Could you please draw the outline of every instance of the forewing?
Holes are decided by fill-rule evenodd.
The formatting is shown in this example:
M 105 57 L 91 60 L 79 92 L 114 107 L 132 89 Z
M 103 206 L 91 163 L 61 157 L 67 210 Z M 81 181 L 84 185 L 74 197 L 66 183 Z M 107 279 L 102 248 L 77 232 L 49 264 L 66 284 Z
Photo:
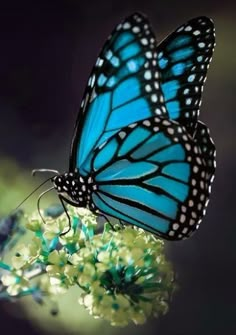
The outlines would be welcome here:
M 148 118 L 157 114 L 163 116 L 167 115 L 165 109 L 163 102 L 164 99 L 159 86 L 159 74 L 157 68 L 157 57 L 156 48 L 157 44 L 153 33 L 149 23 L 143 15 L 137 13 L 124 20 L 124 23 L 118 25 L 109 38 L 99 56 L 88 82 L 76 124 L 71 148 L 70 171 L 78 169 L 82 175 L 86 175 L 90 173 L 88 161 L 91 159 L 93 150 L 121 129 L 131 123 Z

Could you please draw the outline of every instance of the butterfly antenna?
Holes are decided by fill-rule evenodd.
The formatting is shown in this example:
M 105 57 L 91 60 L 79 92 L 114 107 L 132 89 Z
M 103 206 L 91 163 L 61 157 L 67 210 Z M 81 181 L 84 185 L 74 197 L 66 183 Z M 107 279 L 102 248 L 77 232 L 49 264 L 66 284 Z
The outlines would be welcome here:
M 54 189 L 54 186 L 50 188 L 40 194 L 37 201 L 37 208 L 39 215 L 42 220 L 45 225 L 46 223 L 46 222 L 43 217 L 40 211 L 40 202 L 42 197 L 47 193 Z
M 57 175 L 61 174 L 59 172 L 59 171 L 51 169 L 35 169 L 31 171 L 32 175 L 33 176 L 34 176 L 38 173 L 43 173 L 47 172 L 49 173 L 53 173 Z
M 50 180 L 51 180 L 51 177 L 47 179 L 32 191 L 18 206 L 13 210 L 12 211 L 9 215 L 11 215 L 15 213 L 19 208 L 20 207 L 21 207 L 23 203 L 27 201 L 35 192 Z

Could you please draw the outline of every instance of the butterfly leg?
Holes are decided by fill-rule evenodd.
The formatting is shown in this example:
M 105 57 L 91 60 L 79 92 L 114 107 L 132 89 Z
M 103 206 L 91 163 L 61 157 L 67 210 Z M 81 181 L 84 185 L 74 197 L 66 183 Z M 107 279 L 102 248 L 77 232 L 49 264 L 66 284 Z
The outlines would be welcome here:
M 75 207 L 81 207 L 81 206 L 77 204 L 77 203 L 70 200 L 60 194 L 58 196 L 60 201 L 62 205 L 66 215 L 68 219 L 68 221 L 69 227 L 67 231 L 61 233 L 60 236 L 64 236 L 65 235 L 70 231 L 72 226 L 71 225 L 71 219 L 68 213 L 65 203 L 67 203 L 72 206 Z
M 109 225 L 113 231 L 117 231 L 116 230 L 114 226 L 109 219 L 108 216 L 107 216 L 103 213 L 99 213 L 100 217 L 103 217 L 105 220 Z
M 119 223 L 122 229 L 124 229 L 126 225 L 126 224 L 123 220 L 119 220 Z
M 105 213 L 100 212 L 99 214 L 101 218 L 102 216 L 110 226 L 111 228 L 114 232 L 118 230 L 123 229 L 125 228 L 126 224 L 124 221 L 120 220 L 118 220 L 119 222 L 115 224 L 117 225 L 116 229 L 114 225 L 109 218 L 109 216 L 104 214 Z
M 63 236 L 67 234 L 71 229 L 71 222 L 70 215 L 69 215 L 64 201 L 68 202 L 67 201 L 67 198 L 65 201 L 65 198 L 61 195 L 58 196 L 62 206 L 67 217 L 68 221 L 69 227 L 66 231 L 61 233 L 60 236 Z

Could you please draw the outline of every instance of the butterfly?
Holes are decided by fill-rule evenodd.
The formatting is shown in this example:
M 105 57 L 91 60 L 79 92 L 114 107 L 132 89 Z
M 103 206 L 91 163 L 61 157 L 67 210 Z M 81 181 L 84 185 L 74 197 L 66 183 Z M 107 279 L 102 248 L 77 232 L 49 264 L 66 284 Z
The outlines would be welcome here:
M 92 212 L 111 216 L 125 223 L 140 227 L 165 239 L 178 240 L 188 237 L 196 230 L 205 214 L 215 170 L 215 147 L 206 125 L 198 120 L 203 86 L 215 44 L 214 25 L 208 17 L 196 17 L 178 28 L 158 45 L 148 19 L 140 13 L 134 13 L 116 27 L 104 45 L 89 78 L 75 126 L 72 142 L 68 172 L 54 176 L 52 181 L 61 201 L 79 207 L 88 207 Z

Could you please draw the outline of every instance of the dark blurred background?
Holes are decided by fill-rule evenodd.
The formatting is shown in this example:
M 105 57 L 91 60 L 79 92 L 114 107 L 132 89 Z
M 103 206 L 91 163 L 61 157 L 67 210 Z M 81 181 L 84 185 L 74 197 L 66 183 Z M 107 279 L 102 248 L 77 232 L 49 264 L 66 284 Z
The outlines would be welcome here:
M 190 1 L 184 0 L 175 1 L 165 0 L 112 0 L 84 1 L 76 0 L 52 1 L 40 0 L 23 1 L 0 1 L 0 161 L 9 158 L 27 170 L 40 167 L 57 169 L 64 172 L 68 166 L 69 150 L 73 127 L 83 91 L 92 66 L 103 43 L 115 25 L 124 17 L 135 11 L 141 11 L 147 14 L 159 40 L 182 23 L 195 16 L 204 15 L 211 17 L 215 21 L 217 45 L 204 90 L 201 118 L 209 127 L 217 148 L 217 172 L 208 212 L 200 229 L 191 239 L 177 243 L 167 243 L 167 253 L 178 275 L 179 290 L 175 295 L 168 314 L 158 320 L 151 320 L 143 326 L 117 330 L 115 334 L 204 335 L 236 335 L 236 241 L 234 175 L 236 165 L 234 133 L 235 129 L 236 37 L 236 2 L 203 0 Z M 18 331 L 28 335 L 44 334 L 39 328 L 33 325 L 18 310 L 18 317 L 6 312 L 4 303 L 0 304 L 0 332 L 9 334 Z M 64 335 L 73 333 L 69 330 L 65 330 Z

